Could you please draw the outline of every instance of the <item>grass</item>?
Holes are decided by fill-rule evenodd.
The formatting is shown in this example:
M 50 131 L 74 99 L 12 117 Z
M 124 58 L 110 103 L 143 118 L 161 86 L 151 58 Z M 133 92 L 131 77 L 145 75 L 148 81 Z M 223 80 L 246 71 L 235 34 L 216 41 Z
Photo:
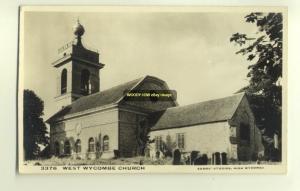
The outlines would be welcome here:
M 167 158 L 155 160 L 151 160 L 150 158 L 140 156 L 138 157 L 127 158 L 107 159 L 76 159 L 70 158 L 64 157 L 66 158 L 61 158 L 53 157 L 49 159 L 31 160 L 25 161 L 25 165 L 34 165 L 51 166 L 55 166 L 76 165 L 141 165 L 139 164 L 148 165 L 172 165 L 172 158 Z M 253 165 L 258 164 L 254 161 L 229 161 L 229 165 Z M 280 162 L 260 161 L 261 166 L 262 165 L 276 165 L 280 164 Z M 210 162 L 207 163 L 210 164 Z
M 49 159 L 31 160 L 25 161 L 25 165 L 35 165 L 50 166 L 54 166 L 75 165 L 140 165 L 142 160 L 142 165 L 170 165 L 172 164 L 172 160 L 173 159 L 169 158 L 154 160 L 149 159 L 151 158 L 141 157 L 125 158 L 111 159 L 95 159 L 91 160 L 87 159 L 81 159 L 61 158 L 53 157 Z

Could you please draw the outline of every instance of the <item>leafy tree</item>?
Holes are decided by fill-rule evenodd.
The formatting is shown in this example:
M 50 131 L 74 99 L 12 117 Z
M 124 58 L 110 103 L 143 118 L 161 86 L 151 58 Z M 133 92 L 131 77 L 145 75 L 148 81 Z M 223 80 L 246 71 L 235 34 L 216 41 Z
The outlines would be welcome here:
M 245 21 L 257 25 L 257 32 L 250 37 L 246 34 L 234 33 L 229 41 L 238 44 L 242 48 L 235 54 L 241 54 L 245 56 L 250 63 L 248 67 L 249 71 L 247 75 L 249 79 L 249 85 L 241 89 L 240 92 L 245 91 L 249 98 L 250 103 L 255 115 L 257 124 L 260 129 L 262 129 L 265 146 L 270 147 L 274 144 L 273 139 L 269 138 L 274 136 L 274 133 L 278 134 L 281 140 L 281 124 L 282 102 L 282 87 L 281 83 L 282 75 L 282 68 L 283 26 L 282 22 L 283 18 L 281 13 L 252 13 L 245 16 Z M 277 158 L 280 158 L 281 154 L 279 153 Z
M 24 129 L 23 127 L 24 132 L 23 137 L 24 135 L 24 140 L 23 145 L 24 143 L 25 160 L 32 159 L 33 159 L 39 156 L 40 152 L 40 145 L 47 146 L 49 143 L 49 137 L 47 136 L 48 132 L 47 131 L 46 126 L 42 118 L 43 114 L 44 107 L 44 103 L 33 91 L 29 90 L 24 90 L 24 113 L 23 117 Z
M 149 143 L 153 143 L 154 141 L 155 140 L 150 140 L 150 135 L 149 137 L 150 130 L 150 126 L 148 124 L 147 120 L 143 119 L 142 121 L 141 119 L 136 129 L 137 141 L 137 155 L 145 156 L 145 151 Z

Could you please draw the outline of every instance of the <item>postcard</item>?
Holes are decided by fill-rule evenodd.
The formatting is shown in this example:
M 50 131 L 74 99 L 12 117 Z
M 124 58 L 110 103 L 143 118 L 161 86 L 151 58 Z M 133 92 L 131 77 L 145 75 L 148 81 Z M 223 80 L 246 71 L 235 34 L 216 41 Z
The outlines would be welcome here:
M 286 114 L 287 92 L 287 7 L 212 7 L 190 6 L 21 6 L 19 28 L 18 103 L 18 168 L 20 174 L 79 173 L 186 173 L 202 174 L 217 173 L 227 174 L 236 173 L 251 174 L 266 173 L 271 174 L 286 173 L 287 167 L 287 127 Z

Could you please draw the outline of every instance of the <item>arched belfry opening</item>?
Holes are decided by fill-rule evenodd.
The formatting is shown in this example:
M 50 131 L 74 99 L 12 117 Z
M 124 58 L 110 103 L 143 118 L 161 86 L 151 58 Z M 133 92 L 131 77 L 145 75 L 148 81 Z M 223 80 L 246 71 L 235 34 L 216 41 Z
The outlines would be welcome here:
M 67 70 L 65 69 L 64 68 L 61 74 L 61 94 L 65 94 L 67 91 Z
M 73 28 L 73 40 L 61 46 L 58 50 L 58 56 L 56 60 L 52 64 L 56 69 L 57 73 L 56 78 L 56 89 L 57 94 L 55 98 L 57 108 L 61 108 L 71 104 L 79 98 L 83 96 L 89 95 L 100 91 L 100 71 L 105 65 L 99 62 L 99 54 L 97 50 L 92 50 L 87 48 L 83 46 L 82 41 L 85 30 L 84 26 L 78 20 Z
M 90 73 L 87 69 L 83 69 L 81 72 L 81 92 L 83 95 L 87 95 L 91 93 L 91 88 L 90 77 Z

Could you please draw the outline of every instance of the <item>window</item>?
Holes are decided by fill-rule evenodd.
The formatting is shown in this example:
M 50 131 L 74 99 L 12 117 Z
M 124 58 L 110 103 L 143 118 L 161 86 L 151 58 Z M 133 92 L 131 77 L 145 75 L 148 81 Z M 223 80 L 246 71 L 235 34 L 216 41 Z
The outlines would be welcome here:
M 232 137 L 236 137 L 236 127 L 235 126 L 231 126 L 230 129 L 230 136 Z
M 177 136 L 177 145 L 179 149 L 184 149 L 185 147 L 185 140 L 184 133 L 178 133 Z
M 63 94 L 67 92 L 67 70 L 65 69 L 63 69 L 61 76 L 61 94 Z
M 109 138 L 106 134 L 103 138 L 103 151 L 108 151 L 109 149 Z
M 60 152 L 60 148 L 58 147 L 60 147 L 58 142 L 55 142 L 54 146 L 54 150 L 55 154 L 54 152 L 55 156 L 59 156 Z
M 80 153 L 81 151 L 81 140 L 79 139 L 77 139 L 75 143 L 75 151 L 76 153 Z
M 240 140 L 243 142 L 250 143 L 250 129 L 249 124 L 241 123 L 240 126 Z
M 94 138 L 89 138 L 88 145 L 88 151 L 90 152 L 94 152 L 95 150 L 95 143 Z
M 155 139 L 155 146 L 157 151 L 163 150 L 162 149 L 162 144 L 163 146 L 162 137 L 160 136 L 156 136 Z
M 236 127 L 235 126 L 231 126 L 230 129 L 230 142 L 233 144 L 237 144 L 236 129 Z
M 90 73 L 87 69 L 83 69 L 85 70 L 82 70 L 81 75 L 81 93 L 84 95 L 88 95 L 90 92 Z
M 67 141 L 65 141 L 64 146 L 64 152 L 66 155 L 70 155 L 71 153 L 71 148 L 70 143 L 67 139 Z

